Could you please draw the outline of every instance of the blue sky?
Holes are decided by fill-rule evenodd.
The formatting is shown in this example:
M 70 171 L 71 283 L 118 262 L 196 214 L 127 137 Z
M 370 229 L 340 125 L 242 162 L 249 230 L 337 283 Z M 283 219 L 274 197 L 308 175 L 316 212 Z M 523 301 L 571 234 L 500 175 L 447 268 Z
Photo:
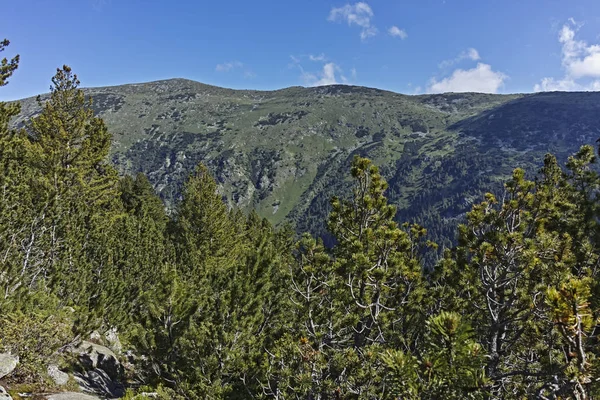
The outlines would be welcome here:
M 66 63 L 79 75 L 83 86 L 103 86 L 180 77 L 231 88 L 274 89 L 297 85 L 309 86 L 336 83 L 356 84 L 406 93 L 424 93 L 454 91 L 474 91 L 506 93 L 546 90 L 600 90 L 600 0 L 371 0 L 360 2 L 340 0 L 245 0 L 213 1 L 193 0 L 7 0 L 2 7 L 0 36 L 8 38 L 12 44 L 3 56 L 21 54 L 21 65 L 8 86 L 0 88 L 0 100 L 16 99 L 47 91 L 56 67 Z

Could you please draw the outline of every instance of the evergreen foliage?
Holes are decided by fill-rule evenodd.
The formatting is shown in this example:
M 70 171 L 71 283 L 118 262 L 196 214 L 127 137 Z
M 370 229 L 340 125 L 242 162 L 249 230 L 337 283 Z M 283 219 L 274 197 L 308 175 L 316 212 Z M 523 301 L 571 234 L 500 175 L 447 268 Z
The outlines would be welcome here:
M 25 130 L 9 130 L 9 121 L 20 112 L 17 104 L 0 104 L 0 352 L 17 353 L 22 363 L 6 380 L 10 384 L 34 383 L 42 390 L 53 389 L 45 371 L 48 363 L 67 363 L 63 349 L 97 330 L 117 329 L 129 354 L 128 398 L 133 398 L 139 387 L 156 392 L 160 398 L 203 399 L 523 399 L 591 399 L 600 396 L 599 338 L 600 296 L 598 269 L 600 262 L 599 186 L 594 149 L 585 145 L 562 166 L 549 154 L 536 178 L 530 181 L 523 170 L 517 168 L 501 193 L 486 194 L 457 228 L 459 245 L 447 248 L 434 268 L 425 267 L 424 260 L 437 246 L 426 240 L 427 229 L 416 224 L 397 223 L 396 207 L 387 202 L 387 183 L 371 160 L 356 156 L 351 164 L 352 189 L 348 198 L 332 198 L 328 223 L 332 246 L 306 233 L 298 239 L 290 228 L 275 229 L 267 220 L 228 207 L 208 169 L 200 164 L 188 179 L 174 214 L 168 214 L 145 175 L 119 177 L 107 160 L 111 136 L 80 89 L 77 77 L 66 65 L 54 75 L 50 95 Z M 20 62 L 17 56 L 0 64 L 0 87 L 5 84 Z

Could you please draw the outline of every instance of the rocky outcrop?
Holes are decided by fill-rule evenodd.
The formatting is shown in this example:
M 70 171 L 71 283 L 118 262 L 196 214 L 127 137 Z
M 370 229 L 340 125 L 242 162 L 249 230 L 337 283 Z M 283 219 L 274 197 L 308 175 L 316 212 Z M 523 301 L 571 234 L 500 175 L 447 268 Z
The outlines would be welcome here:
M 47 397 L 47 400 L 99 400 L 99 398 L 94 396 L 81 393 L 71 392 L 66 392 L 64 393 L 54 394 Z
M 109 398 L 117 398 L 123 396 L 125 391 L 123 386 L 120 382 L 123 372 L 123 368 L 114 352 L 108 348 L 88 341 L 83 341 L 74 351 L 78 356 L 80 364 L 79 370 L 73 374 L 74 377 L 83 391 Z
M 58 366 L 52 364 L 48 366 L 47 371 L 48 376 L 49 376 L 56 385 L 62 386 L 68 383 L 69 379 L 69 375 L 66 373 L 60 370 Z
M 12 400 L 12 398 L 1 385 L 0 387 L 0 400 Z
M 115 328 L 111 328 L 102 334 L 97 331 L 93 331 L 90 335 L 90 341 L 94 343 L 102 345 L 108 348 L 114 352 L 114 353 L 121 354 L 122 350 L 122 345 L 119 338 L 117 330 Z
M 4 353 L 0 355 L 0 379 L 8 375 L 13 372 L 17 365 L 19 361 L 18 356 L 14 356 L 10 354 Z
M 117 357 L 113 351 L 104 346 L 89 342 L 83 341 L 79 347 L 77 347 L 75 351 L 79 354 L 79 360 L 85 370 L 102 369 L 112 379 L 118 379 L 121 377 L 123 370 L 121 365 Z
M 125 393 L 125 388 L 119 381 L 111 379 L 104 370 L 97 368 L 96 369 L 85 371 L 81 373 L 75 373 L 74 378 L 78 383 L 82 391 L 99 395 L 109 398 L 117 398 L 122 397 Z
M 106 332 L 104 336 L 107 343 L 107 347 L 108 347 L 114 352 L 118 354 L 121 354 L 122 350 L 122 345 L 121 343 L 117 332 L 116 329 L 111 329 Z

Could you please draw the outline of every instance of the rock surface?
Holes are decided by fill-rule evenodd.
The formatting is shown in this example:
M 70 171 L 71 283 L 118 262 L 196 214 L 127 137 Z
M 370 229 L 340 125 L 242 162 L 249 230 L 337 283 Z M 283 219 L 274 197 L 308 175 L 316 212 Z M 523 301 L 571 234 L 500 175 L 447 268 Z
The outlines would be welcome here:
M 92 370 L 74 374 L 74 378 L 78 383 L 82 391 L 98 395 L 109 398 L 117 398 L 121 397 L 125 394 L 125 390 L 122 384 L 117 381 L 112 380 L 104 370 L 97 368 Z
M 19 358 L 10 354 L 4 353 L 0 355 L 0 379 L 8 375 L 13 372 L 19 362 Z
M 118 336 L 116 329 L 109 329 L 105 334 L 105 338 L 109 348 L 116 353 L 119 354 L 122 352 L 122 345 Z
M 47 397 L 47 400 L 98 400 L 99 398 L 97 397 L 81 393 L 71 392 L 66 392 L 64 393 L 54 394 Z
M 118 379 L 122 374 L 122 367 L 114 352 L 106 347 L 86 341 L 83 341 L 79 347 L 75 350 L 79 355 L 79 359 L 85 370 L 101 369 L 113 380 Z
M 94 342 L 95 343 L 102 343 L 102 335 L 97 331 L 93 331 L 90 335 L 90 340 Z
M 52 379 L 54 383 L 60 386 L 67 384 L 69 380 L 69 375 L 66 373 L 60 370 L 57 365 L 49 365 L 47 369 L 48 376 Z
M 0 387 L 0 400 L 12 400 L 12 398 L 1 385 Z
M 79 386 L 83 392 L 91 393 L 102 398 L 118 398 L 124 395 L 125 391 L 123 385 L 119 381 L 123 374 L 123 367 L 114 352 L 107 347 L 87 341 L 83 341 L 79 346 L 72 350 L 74 353 L 78 354 L 80 364 L 77 372 L 72 373 Z

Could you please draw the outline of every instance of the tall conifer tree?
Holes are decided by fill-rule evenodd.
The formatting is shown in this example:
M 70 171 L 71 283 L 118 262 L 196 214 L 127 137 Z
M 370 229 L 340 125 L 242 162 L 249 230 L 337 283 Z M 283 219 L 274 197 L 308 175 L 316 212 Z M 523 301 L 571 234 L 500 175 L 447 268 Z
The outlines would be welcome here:
M 111 274 L 110 269 L 113 265 L 110 252 L 107 247 L 111 237 L 111 227 L 117 215 L 117 172 L 107 161 L 111 137 L 102 119 L 94 116 L 91 99 L 86 99 L 84 92 L 78 88 L 79 80 L 69 66 L 62 66 L 52 79 L 51 91 L 48 100 L 37 99 L 43 111 L 31 121 L 28 128 L 31 141 L 29 152 L 29 163 L 37 172 L 35 189 L 38 200 L 37 206 L 43 218 L 35 247 L 44 261 L 42 276 L 46 277 L 65 303 L 76 304 L 89 317 L 93 309 L 101 314 L 104 308 L 101 304 L 102 296 L 99 290 Z

